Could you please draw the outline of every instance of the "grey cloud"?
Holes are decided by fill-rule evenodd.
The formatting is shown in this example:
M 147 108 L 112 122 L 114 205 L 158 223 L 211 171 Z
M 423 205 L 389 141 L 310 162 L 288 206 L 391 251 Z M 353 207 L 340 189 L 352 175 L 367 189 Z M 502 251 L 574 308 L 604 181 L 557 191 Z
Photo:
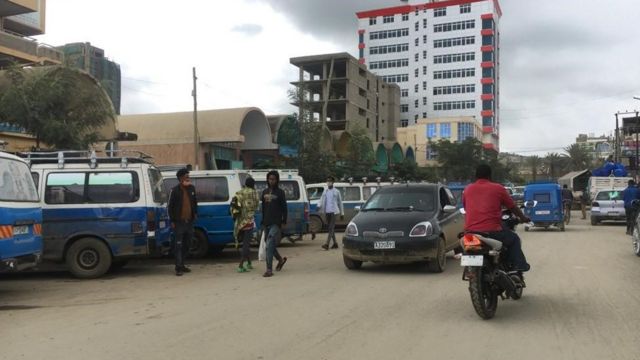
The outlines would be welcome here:
M 254 36 L 259 34 L 263 31 L 263 27 L 261 25 L 255 24 L 241 24 L 243 25 L 239 25 L 232 28 L 232 31 L 244 34 L 248 36 Z

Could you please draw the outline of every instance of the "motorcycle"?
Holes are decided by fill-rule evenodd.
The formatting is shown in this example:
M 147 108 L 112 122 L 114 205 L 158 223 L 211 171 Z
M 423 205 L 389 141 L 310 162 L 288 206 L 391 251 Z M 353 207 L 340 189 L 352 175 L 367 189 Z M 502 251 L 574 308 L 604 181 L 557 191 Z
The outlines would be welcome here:
M 478 315 L 484 319 L 490 319 L 494 317 L 498 306 L 498 298 L 518 300 L 522 297 L 523 291 L 526 286 L 522 273 L 510 270 L 506 260 L 506 251 L 503 251 L 503 245 L 500 241 L 490 238 L 486 234 L 467 232 L 460 234 L 459 239 L 464 252 L 461 258 L 461 264 L 464 268 L 462 279 L 469 282 L 469 290 L 473 306 Z M 520 220 L 509 210 L 504 210 L 502 214 L 502 222 L 505 230 L 514 231 Z

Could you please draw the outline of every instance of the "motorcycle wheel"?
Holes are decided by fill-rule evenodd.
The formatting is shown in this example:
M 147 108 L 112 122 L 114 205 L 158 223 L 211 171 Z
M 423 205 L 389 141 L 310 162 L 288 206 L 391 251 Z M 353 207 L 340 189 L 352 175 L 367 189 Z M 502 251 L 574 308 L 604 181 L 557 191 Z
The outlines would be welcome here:
M 477 314 L 482 318 L 486 320 L 493 318 L 496 312 L 498 304 L 498 295 L 483 278 L 483 272 L 484 268 L 480 267 L 475 267 L 470 272 L 469 289 L 473 306 Z

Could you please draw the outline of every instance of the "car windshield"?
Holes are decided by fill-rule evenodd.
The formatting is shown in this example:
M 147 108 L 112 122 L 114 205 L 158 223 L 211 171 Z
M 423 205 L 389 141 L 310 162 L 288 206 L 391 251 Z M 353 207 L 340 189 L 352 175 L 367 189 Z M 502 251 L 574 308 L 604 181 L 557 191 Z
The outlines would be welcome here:
M 422 188 L 408 188 L 401 191 L 379 191 L 373 194 L 364 206 L 362 211 L 420 211 L 431 212 L 435 211 L 435 207 L 436 199 L 433 191 Z
M 622 200 L 622 193 L 618 191 L 605 191 L 603 192 L 599 192 L 596 197 L 596 200 L 602 201 L 611 200 Z

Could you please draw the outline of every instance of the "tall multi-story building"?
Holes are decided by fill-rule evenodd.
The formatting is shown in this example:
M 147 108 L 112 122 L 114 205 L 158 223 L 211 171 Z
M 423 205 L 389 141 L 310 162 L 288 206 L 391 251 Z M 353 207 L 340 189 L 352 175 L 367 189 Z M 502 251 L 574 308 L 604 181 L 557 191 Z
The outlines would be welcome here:
M 401 126 L 408 126 L 426 118 L 473 117 L 482 129 L 481 139 L 485 148 L 498 151 L 500 118 L 499 113 L 499 51 L 500 47 L 499 20 L 502 14 L 498 0 L 429 0 L 418 3 L 358 12 L 359 32 L 359 61 L 388 82 L 399 84 L 401 91 Z
M 62 52 L 46 44 L 39 43 L 29 36 L 44 34 L 45 27 L 46 0 L 0 0 L 0 69 L 15 63 L 22 64 L 61 64 L 63 60 Z
M 89 43 L 71 43 L 60 47 L 64 54 L 66 62 L 69 66 L 83 70 L 90 74 L 98 80 L 105 89 L 109 96 L 113 104 L 116 113 L 120 115 L 121 91 L 121 72 L 119 64 L 112 61 L 105 56 L 104 50 L 93 46 Z

